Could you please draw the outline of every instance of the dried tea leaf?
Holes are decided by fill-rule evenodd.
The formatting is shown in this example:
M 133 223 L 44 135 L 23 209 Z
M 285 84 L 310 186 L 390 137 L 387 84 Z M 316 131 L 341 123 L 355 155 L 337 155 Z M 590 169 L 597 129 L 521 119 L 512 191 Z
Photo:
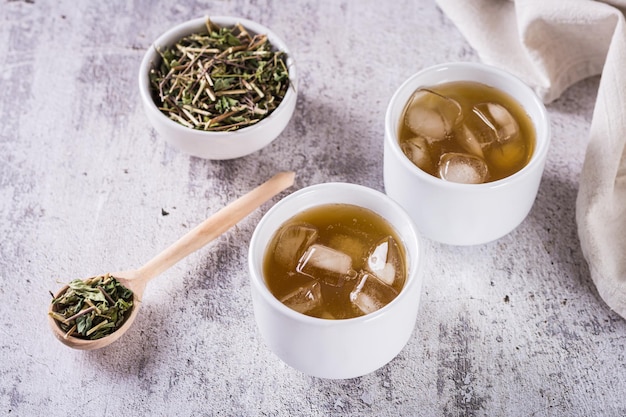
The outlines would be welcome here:
M 97 276 L 84 281 L 80 280 L 74 280 L 68 284 L 68 289 L 62 294 L 52 300 L 53 309 L 50 313 L 61 329 L 69 335 L 79 338 L 93 340 L 105 337 L 121 327 L 132 310 L 133 304 L 133 292 L 119 283 L 119 281 L 109 274 Z
M 77 296 L 94 301 L 102 302 L 106 301 L 104 294 L 96 287 L 89 286 L 85 281 L 78 279 L 72 281 L 68 284 L 70 289 L 71 289 L 75 292 Z
M 218 26 L 208 18 L 206 25 L 207 31 L 186 36 L 169 49 L 159 52 L 161 60 L 150 72 L 149 77 L 155 102 L 161 111 L 171 119 L 190 128 L 209 131 L 231 131 L 256 123 L 269 115 L 282 101 L 290 85 L 285 53 L 274 48 L 264 34 L 251 35 L 240 24 L 230 28 Z

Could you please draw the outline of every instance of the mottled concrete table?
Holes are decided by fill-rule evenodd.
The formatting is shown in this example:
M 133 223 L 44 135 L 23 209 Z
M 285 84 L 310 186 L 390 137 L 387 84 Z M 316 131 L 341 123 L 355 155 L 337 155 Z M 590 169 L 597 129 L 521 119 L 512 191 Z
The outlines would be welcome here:
M 157 278 L 149 286 L 140 315 L 128 335 L 103 350 L 88 352 L 71 350 L 54 339 L 45 320 L 50 294 L 70 279 L 140 265 L 214 211 L 280 170 L 295 170 L 298 174 L 295 189 L 326 181 L 349 181 L 382 190 L 382 140 L 385 107 L 394 90 L 409 76 L 425 66 L 448 61 L 478 61 L 476 54 L 432 1 L 194 1 L 78 2 L 67 0 L 0 0 L 0 389 L 1 416 L 121 415 L 235 415 L 298 416 L 325 415 L 484 416 L 523 415 L 617 416 L 626 414 L 626 322 L 606 307 L 593 286 L 576 235 L 574 200 L 599 78 L 582 81 L 549 106 L 553 130 L 553 144 L 536 204 L 525 222 L 511 234 L 491 244 L 474 247 L 452 247 L 425 241 L 428 259 L 418 322 L 407 346 L 393 362 L 370 375 L 350 380 L 324 380 L 308 377 L 281 363 L 260 340 L 254 323 L 246 264 L 247 245 L 256 224 L 272 203 L 263 206 L 222 237 Z M 287 129 L 271 146 L 242 159 L 218 162 L 189 157 L 166 144 L 150 127 L 140 106 L 136 78 L 140 60 L 153 39 L 175 23 L 207 14 L 241 16 L 268 25 L 288 41 L 301 75 L 297 110 Z

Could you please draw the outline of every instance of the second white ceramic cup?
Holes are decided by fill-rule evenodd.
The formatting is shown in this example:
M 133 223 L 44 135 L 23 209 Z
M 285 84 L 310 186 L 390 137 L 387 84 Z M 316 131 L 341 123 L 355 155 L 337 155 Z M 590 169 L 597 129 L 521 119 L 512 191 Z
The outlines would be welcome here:
M 384 156 L 384 181 L 386 193 L 406 210 L 414 221 L 421 235 L 435 241 L 455 245 L 473 245 L 486 243 L 498 239 L 515 229 L 527 216 L 535 200 L 543 172 L 551 138 L 549 119 L 544 105 L 532 90 L 519 79 L 504 71 L 491 66 L 475 63 L 448 63 L 427 68 L 415 74 L 402 84 L 392 97 L 387 109 L 385 121 Z M 413 93 L 419 88 L 454 81 L 473 81 L 489 85 L 507 93 L 520 103 L 532 120 L 536 134 L 536 142 L 533 154 L 529 162 L 522 170 L 501 180 L 480 184 L 462 184 L 444 181 L 421 170 L 408 159 L 401 150 L 398 139 L 399 124 L 404 107 Z

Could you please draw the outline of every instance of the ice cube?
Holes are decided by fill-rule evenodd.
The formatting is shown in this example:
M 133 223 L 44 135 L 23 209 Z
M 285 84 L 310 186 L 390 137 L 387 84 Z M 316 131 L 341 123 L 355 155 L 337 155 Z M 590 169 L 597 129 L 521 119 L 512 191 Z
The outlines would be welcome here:
M 358 285 L 350 292 L 350 301 L 361 311 L 365 314 L 371 313 L 383 307 L 394 299 L 398 294 L 396 290 L 382 282 L 370 273 L 364 272 L 359 275 Z
M 495 142 L 504 143 L 518 136 L 519 134 L 519 125 L 515 119 L 505 107 L 497 103 L 486 102 L 475 105 L 472 111 L 481 121 L 483 127 L 476 132 L 477 138 L 485 145 Z
M 455 138 L 464 150 L 471 154 L 484 159 L 484 155 L 480 141 L 478 140 L 476 136 L 466 124 L 463 124 L 462 128 L 456 133 Z
M 297 272 L 318 280 L 332 286 L 342 286 L 345 281 L 356 278 L 356 274 L 352 269 L 352 260 L 350 256 L 344 253 L 320 244 L 312 244 L 305 252 L 300 259 L 296 268 Z
M 411 98 L 405 113 L 405 123 L 413 133 L 420 136 L 424 136 L 428 141 L 439 141 L 444 139 L 451 133 L 452 129 L 461 118 L 461 106 L 454 100 L 427 89 L 422 88 L 416 91 Z
M 312 281 L 308 284 L 300 287 L 280 299 L 281 302 L 290 308 L 304 314 L 308 313 L 322 305 L 322 301 L 321 286 L 319 282 L 315 281 Z
M 297 263 L 304 251 L 316 240 L 318 233 L 316 229 L 309 225 L 303 224 L 296 224 L 284 228 L 279 234 L 275 248 L 274 255 L 277 262 L 292 272 L 295 268 Z
M 496 143 L 487 149 L 485 153 L 486 159 L 496 168 L 505 169 L 523 165 L 527 157 L 527 146 L 521 135 L 516 138 L 511 139 L 505 143 Z
M 341 233 L 336 233 L 328 238 L 327 246 L 331 248 L 339 251 L 351 257 L 351 259 L 361 259 L 366 256 L 368 249 L 361 238 L 360 240 L 357 236 Z
M 321 312 L 318 317 L 324 319 L 333 320 L 338 319 L 332 313 L 326 310 L 325 310 Z
M 401 142 L 401 148 L 405 155 L 417 166 L 424 171 L 433 173 L 434 167 L 429 151 L 429 145 L 426 139 L 420 135 Z
M 439 168 L 439 177 L 447 181 L 460 183 L 473 184 L 477 184 L 485 182 L 488 176 L 488 168 L 483 159 L 472 155 L 459 153 L 445 153 L 440 157 Z
M 392 286 L 396 278 L 396 274 L 404 269 L 404 263 L 400 254 L 400 250 L 394 238 L 390 236 L 383 239 L 376 244 L 367 259 L 367 264 L 369 271 L 373 273 L 376 277 L 386 284 Z

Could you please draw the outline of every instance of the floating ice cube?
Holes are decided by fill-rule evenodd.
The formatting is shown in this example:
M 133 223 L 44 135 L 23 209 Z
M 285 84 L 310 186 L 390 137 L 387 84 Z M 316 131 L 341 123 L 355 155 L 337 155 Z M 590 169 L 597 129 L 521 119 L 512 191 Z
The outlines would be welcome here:
M 431 158 L 429 150 L 429 145 L 426 139 L 422 136 L 418 136 L 401 142 L 401 148 L 405 155 L 417 166 L 424 171 L 433 173 L 434 169 L 434 165 Z
M 280 301 L 287 306 L 296 311 L 305 314 L 321 306 L 322 302 L 321 286 L 319 282 L 316 281 L 312 281 L 308 284 L 300 287 L 283 297 Z
M 361 238 L 347 234 L 341 233 L 336 233 L 329 237 L 327 246 L 331 248 L 339 251 L 351 257 L 351 259 L 362 259 L 367 253 L 368 249 Z
M 338 318 L 330 312 L 326 310 L 325 310 L 321 312 L 318 317 L 323 319 L 334 320 Z
M 515 119 L 505 107 L 499 104 L 487 102 L 475 105 L 472 111 L 483 123 L 483 128 L 479 128 L 479 132 L 475 132 L 478 139 L 484 144 L 490 144 L 496 141 L 500 143 L 504 143 L 518 136 L 519 134 L 519 125 Z
M 400 254 L 400 250 L 395 240 L 390 236 L 383 239 L 376 244 L 368 257 L 367 262 L 368 270 L 384 283 L 391 286 L 395 282 L 396 274 L 404 269 L 404 263 Z
M 350 256 L 344 253 L 320 244 L 312 244 L 305 252 L 300 259 L 296 268 L 297 272 L 321 281 L 332 286 L 341 286 L 347 280 L 353 279 L 356 275 L 352 268 L 352 260 Z
M 405 123 L 413 133 L 420 136 L 424 136 L 428 141 L 437 141 L 445 139 L 451 132 L 453 128 L 461 118 L 461 106 L 454 100 L 427 89 L 419 89 L 412 95 L 405 114 Z
M 317 237 L 318 233 L 316 229 L 308 225 L 302 224 L 297 224 L 286 227 L 282 230 L 279 235 L 276 243 L 274 256 L 277 262 L 288 269 L 293 272 L 300 257 L 307 247 L 313 243 Z
M 455 139 L 460 144 L 463 149 L 469 153 L 483 159 L 484 155 L 480 141 L 477 138 L 475 134 L 470 130 L 466 124 L 463 124 L 462 128 L 456 132 Z
M 488 176 L 488 168 L 485 162 L 480 158 L 472 155 L 459 153 L 445 153 L 440 157 L 439 168 L 439 177 L 447 181 L 460 183 L 473 184 L 477 184 L 485 182 Z
M 358 278 L 358 283 L 354 289 L 350 292 L 350 301 L 361 311 L 365 314 L 371 313 L 383 307 L 394 299 L 398 293 L 391 287 L 382 282 L 372 274 L 368 273 L 361 273 Z
M 485 155 L 487 160 L 496 168 L 504 169 L 523 165 L 526 160 L 528 152 L 526 143 L 524 141 L 521 135 L 512 139 L 511 139 L 505 143 L 496 143 L 486 150 Z

